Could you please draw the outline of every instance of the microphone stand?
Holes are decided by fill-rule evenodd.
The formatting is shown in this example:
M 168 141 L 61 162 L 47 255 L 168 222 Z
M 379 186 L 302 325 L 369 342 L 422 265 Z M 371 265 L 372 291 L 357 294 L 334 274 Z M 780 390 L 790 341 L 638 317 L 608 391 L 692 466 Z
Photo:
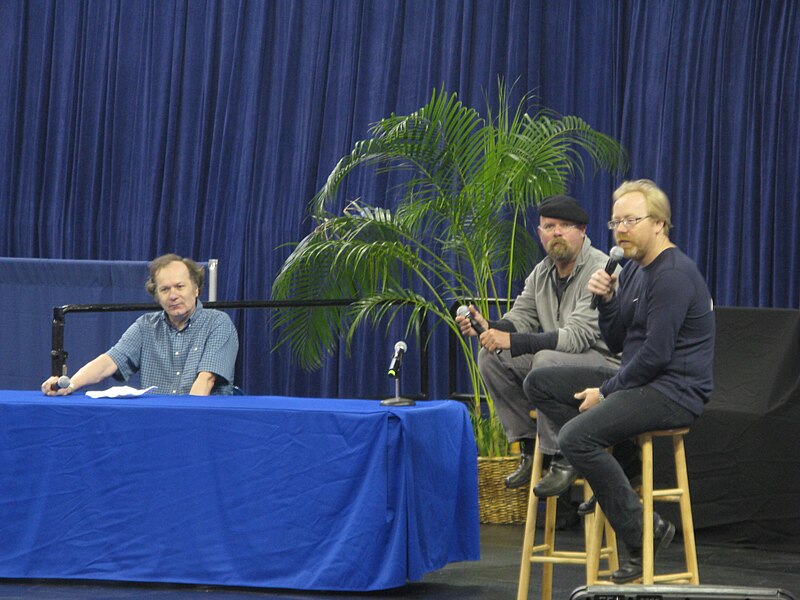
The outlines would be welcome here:
M 388 398 L 381 401 L 380 404 L 384 406 L 412 406 L 417 403 L 412 399 L 403 397 L 400 396 L 400 392 L 399 371 L 396 377 L 394 377 L 395 385 L 395 396 L 392 398 Z

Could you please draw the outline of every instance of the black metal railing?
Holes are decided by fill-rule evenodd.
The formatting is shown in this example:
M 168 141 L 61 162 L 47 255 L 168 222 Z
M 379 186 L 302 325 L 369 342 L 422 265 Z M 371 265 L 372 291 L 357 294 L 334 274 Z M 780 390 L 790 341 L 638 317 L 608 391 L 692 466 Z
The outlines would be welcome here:
M 137 303 L 135 304 L 69 304 L 53 308 L 51 358 L 51 373 L 56 376 L 65 375 L 68 353 L 64 346 L 65 315 L 72 313 L 144 312 L 161 310 L 160 305 L 153 303 Z M 202 307 L 217 309 L 252 309 L 307 308 L 335 306 L 347 306 L 357 301 L 356 299 L 342 299 L 338 300 L 280 300 L 224 301 L 204 302 Z M 429 387 L 429 369 L 426 345 L 423 342 L 420 346 L 420 393 L 412 398 L 427 399 Z M 427 340 L 428 336 L 427 319 L 424 315 L 420 322 L 420 340 Z

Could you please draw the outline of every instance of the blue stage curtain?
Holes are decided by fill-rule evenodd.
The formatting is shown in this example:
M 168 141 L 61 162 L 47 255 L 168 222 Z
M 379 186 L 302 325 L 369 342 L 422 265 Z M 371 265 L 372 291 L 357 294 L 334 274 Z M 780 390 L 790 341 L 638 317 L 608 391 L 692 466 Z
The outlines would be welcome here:
M 314 0 L 274 1 L 88 0 L 6 0 L 0 4 L 0 148 L 0 256 L 41 258 L 146 260 L 167 251 L 221 261 L 220 300 L 265 298 L 291 244 L 309 232 L 306 205 L 337 160 L 367 134 L 369 124 L 390 113 L 415 110 L 442 84 L 481 112 L 495 99 L 498 76 L 514 86 L 514 95 L 534 90 L 542 104 L 564 114 L 576 114 L 623 142 L 631 154 L 629 178 L 650 177 L 659 182 L 674 202 L 674 240 L 700 264 L 718 304 L 791 308 L 800 306 L 800 243 L 798 239 L 800 172 L 800 44 L 800 4 L 777 0 L 620 2 L 580 0 Z M 400 330 L 362 333 L 353 360 L 330 361 L 320 373 L 306 374 L 296 369 L 286 353 L 271 353 L 276 337 L 264 312 L 235 315 L 242 339 L 241 383 L 253 393 L 312 395 L 379 395 L 390 392 L 383 365 Z M 612 243 L 605 226 L 617 177 L 602 174 L 574 187 L 591 212 L 590 238 L 603 249 Z M 350 182 L 341 200 L 359 196 L 376 203 L 387 202 L 388 186 L 365 175 Z M 444 332 L 433 339 L 433 396 L 446 394 Z

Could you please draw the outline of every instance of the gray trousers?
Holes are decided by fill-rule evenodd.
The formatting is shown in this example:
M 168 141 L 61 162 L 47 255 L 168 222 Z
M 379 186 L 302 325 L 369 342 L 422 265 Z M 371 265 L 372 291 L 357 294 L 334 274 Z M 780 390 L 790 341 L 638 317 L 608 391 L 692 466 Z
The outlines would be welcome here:
M 530 413 L 534 408 L 524 393 L 523 384 L 526 378 L 531 377 L 535 378 L 537 369 L 563 365 L 618 368 L 618 364 L 599 352 L 591 350 L 578 354 L 547 350 L 542 350 L 536 353 L 511 357 L 510 351 L 505 350 L 499 354 L 481 349 L 478 355 L 478 364 L 481 375 L 494 402 L 496 411 L 504 427 L 509 442 L 516 442 L 522 439 L 534 439 L 538 431 L 541 452 L 552 455 L 559 451 L 557 440 L 559 429 L 544 415 L 538 412 L 536 421 L 531 418 Z

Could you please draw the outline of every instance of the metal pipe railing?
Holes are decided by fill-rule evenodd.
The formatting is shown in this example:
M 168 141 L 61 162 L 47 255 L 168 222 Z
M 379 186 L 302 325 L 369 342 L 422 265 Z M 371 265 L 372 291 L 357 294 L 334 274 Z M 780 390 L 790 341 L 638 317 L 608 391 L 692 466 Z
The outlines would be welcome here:
M 66 375 L 68 353 L 64 346 L 65 315 L 72 313 L 140 312 L 156 311 L 162 308 L 156 303 L 134 303 L 132 304 L 69 304 L 53 308 L 52 332 L 51 337 L 51 374 L 57 376 Z M 202 307 L 216 309 L 264 309 L 339 306 L 347 306 L 358 301 L 354 299 L 326 300 L 265 300 L 204 302 Z M 420 324 L 420 340 L 424 340 L 420 347 L 420 394 L 414 397 L 424 399 L 428 397 L 428 377 L 429 371 L 427 349 L 424 342 L 428 337 L 427 317 L 422 317 Z
M 218 278 L 218 259 L 209 259 L 207 264 L 208 274 L 208 302 L 214 302 L 217 300 Z

